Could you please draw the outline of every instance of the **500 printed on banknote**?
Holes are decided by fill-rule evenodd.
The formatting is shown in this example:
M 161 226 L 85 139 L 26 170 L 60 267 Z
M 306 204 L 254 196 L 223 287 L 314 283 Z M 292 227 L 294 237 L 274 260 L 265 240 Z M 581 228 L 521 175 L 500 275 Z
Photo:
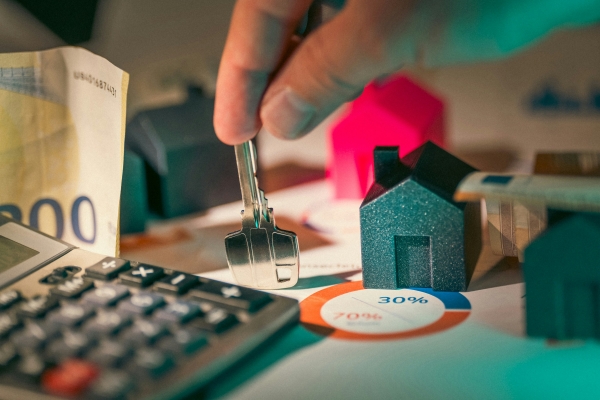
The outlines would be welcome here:
M 79 48 L 66 47 L 41 52 L 0 54 L 0 212 L 55 237 L 94 252 L 110 255 L 117 253 L 119 206 L 122 172 L 128 75 L 103 58 Z

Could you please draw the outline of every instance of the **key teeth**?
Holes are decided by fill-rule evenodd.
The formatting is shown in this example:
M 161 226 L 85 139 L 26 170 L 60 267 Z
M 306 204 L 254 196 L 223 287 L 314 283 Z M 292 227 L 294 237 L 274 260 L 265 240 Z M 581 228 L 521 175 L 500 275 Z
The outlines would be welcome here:
M 260 197 L 259 202 L 260 200 L 261 213 L 268 222 L 272 221 L 271 220 L 268 210 L 268 201 L 263 190 L 259 188 L 259 195 Z

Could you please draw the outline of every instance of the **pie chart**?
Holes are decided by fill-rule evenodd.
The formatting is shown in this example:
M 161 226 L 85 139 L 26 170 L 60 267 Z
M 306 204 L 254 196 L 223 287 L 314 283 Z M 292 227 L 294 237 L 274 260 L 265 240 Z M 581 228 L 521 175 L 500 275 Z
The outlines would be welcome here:
M 471 306 L 469 300 L 459 292 L 438 292 L 424 288 L 409 288 L 394 290 L 364 289 L 361 281 L 343 283 L 318 291 L 301 302 L 301 321 L 305 327 L 314 332 L 325 335 L 331 338 L 347 340 L 392 340 L 413 338 L 437 333 L 453 328 L 467 319 L 470 314 Z

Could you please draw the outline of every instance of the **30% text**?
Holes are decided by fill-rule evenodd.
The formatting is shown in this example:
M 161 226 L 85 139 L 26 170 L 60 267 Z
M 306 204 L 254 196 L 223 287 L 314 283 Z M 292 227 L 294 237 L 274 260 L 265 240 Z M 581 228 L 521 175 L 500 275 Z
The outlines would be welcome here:
M 428 303 L 428 300 L 422 297 L 416 298 L 418 297 L 379 297 L 379 299 L 378 303 L 381 304 L 386 304 L 390 303 L 397 304 L 401 304 L 407 302 L 409 302 L 413 304 L 423 304 Z

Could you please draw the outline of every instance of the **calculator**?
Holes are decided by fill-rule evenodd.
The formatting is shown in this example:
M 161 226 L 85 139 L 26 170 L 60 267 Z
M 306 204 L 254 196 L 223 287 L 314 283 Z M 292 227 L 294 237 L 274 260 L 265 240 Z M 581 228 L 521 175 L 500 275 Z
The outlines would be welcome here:
M 67 398 L 90 399 L 174 399 L 192 396 L 238 361 L 279 332 L 298 322 L 299 306 L 296 300 L 152 265 L 91 253 L 62 242 L 0 215 L 0 398 L 29 400 Z

